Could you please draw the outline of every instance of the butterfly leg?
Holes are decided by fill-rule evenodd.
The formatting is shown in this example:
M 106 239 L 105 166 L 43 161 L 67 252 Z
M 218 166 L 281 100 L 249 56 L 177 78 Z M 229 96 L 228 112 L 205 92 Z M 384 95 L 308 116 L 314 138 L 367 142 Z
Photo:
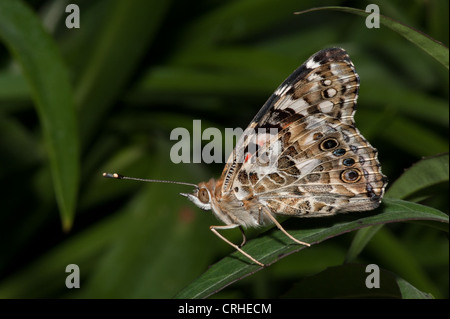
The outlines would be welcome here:
M 242 227 L 238 224 L 230 224 L 232 225 L 214 226 L 210 226 L 210 230 L 215 234 L 221 239 L 233 247 L 245 256 L 255 263 L 262 267 L 266 266 L 262 263 L 258 261 L 250 255 L 241 249 L 240 246 L 236 245 L 227 239 L 218 232 L 218 230 L 222 230 L 231 229 L 238 227 L 239 227 L 244 237 L 244 241 L 241 245 L 245 244 L 245 236 Z
M 239 226 L 239 228 L 242 234 L 243 240 L 241 244 L 239 246 L 240 248 L 244 246 L 246 242 L 246 238 L 245 233 L 242 227 L 243 226 Z
M 284 234 L 295 242 L 302 245 L 309 247 L 311 246 L 311 244 L 304 242 L 298 240 L 288 233 L 281 225 L 266 207 L 260 207 L 260 211 L 261 213 L 261 209 L 266 214 L 277 227 L 277 228 L 281 230 Z

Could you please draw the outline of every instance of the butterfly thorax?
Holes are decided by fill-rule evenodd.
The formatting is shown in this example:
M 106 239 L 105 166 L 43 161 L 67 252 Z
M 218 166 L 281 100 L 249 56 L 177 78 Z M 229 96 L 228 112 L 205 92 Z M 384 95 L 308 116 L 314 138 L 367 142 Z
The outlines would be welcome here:
M 212 179 L 207 182 L 198 183 L 198 188 L 193 194 L 189 194 L 187 197 L 199 207 L 205 210 L 211 210 L 215 216 L 225 224 L 229 225 L 236 224 L 246 227 L 259 227 L 270 223 L 270 220 L 261 213 L 260 208 L 261 205 L 256 197 L 250 194 L 244 199 L 238 199 L 233 191 L 229 191 L 223 192 L 222 187 L 223 179 L 216 180 Z

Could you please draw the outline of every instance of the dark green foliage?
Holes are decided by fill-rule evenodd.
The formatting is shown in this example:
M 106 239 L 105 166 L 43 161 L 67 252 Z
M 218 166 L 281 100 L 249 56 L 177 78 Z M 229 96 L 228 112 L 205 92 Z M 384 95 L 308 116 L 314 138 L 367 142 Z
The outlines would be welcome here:
M 118 0 L 74 1 L 81 9 L 81 29 L 66 29 L 65 1 L 36 1 L 0 0 L 0 235 L 0 298 L 130 298 L 209 297 L 319 297 L 448 298 L 449 267 L 448 226 L 448 153 L 449 144 L 448 1 L 345 1 L 251 0 L 217 1 Z M 295 68 L 317 50 L 338 45 L 348 51 L 361 78 L 356 126 L 378 151 L 383 170 L 390 180 L 384 205 L 372 213 L 345 215 L 330 219 L 288 219 L 284 224 L 290 233 L 315 244 L 307 250 L 292 244 L 276 229 L 251 230 L 245 249 L 272 266 L 260 270 L 213 235 L 208 226 L 220 224 L 211 214 L 201 211 L 177 193 L 190 191 L 188 186 L 108 180 L 101 177 L 103 171 L 116 171 L 131 176 L 198 183 L 220 175 L 224 164 L 173 164 L 170 159 L 170 132 L 178 126 L 192 130 L 192 120 L 202 119 L 202 128 L 245 128 L 271 93 Z M 347 289 L 336 289 L 350 273 L 364 269 L 366 264 L 378 264 L 386 284 L 383 290 L 361 291 L 362 274 L 353 277 Z M 380 29 L 366 29 L 364 13 L 343 7 L 363 9 L 370 3 L 377 3 L 384 17 Z M 66 289 L 66 265 L 77 264 L 81 272 L 81 289 Z M 293 13 L 329 4 L 337 7 L 294 15 Z M 239 231 L 223 232 L 234 242 L 241 241 Z M 307 290 L 313 285 L 322 289 Z

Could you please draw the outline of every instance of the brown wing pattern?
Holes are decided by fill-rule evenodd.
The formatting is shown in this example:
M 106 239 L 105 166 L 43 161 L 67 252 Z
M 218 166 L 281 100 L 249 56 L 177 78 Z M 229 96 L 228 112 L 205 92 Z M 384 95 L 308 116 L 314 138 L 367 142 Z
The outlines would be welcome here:
M 222 192 L 235 192 L 236 197 L 241 200 L 257 198 L 260 203 L 270 208 L 274 213 L 301 216 L 317 216 L 333 214 L 337 212 L 370 210 L 378 206 L 384 193 L 386 178 L 381 172 L 376 151 L 354 126 L 354 116 L 359 85 L 359 78 L 348 55 L 343 49 L 333 48 L 317 52 L 283 82 L 262 108 L 241 138 L 222 175 L 224 180 Z

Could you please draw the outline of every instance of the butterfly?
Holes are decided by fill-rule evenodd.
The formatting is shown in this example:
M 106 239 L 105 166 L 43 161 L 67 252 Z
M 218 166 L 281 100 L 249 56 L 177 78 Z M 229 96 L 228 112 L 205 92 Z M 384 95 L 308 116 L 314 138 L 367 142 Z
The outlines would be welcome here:
M 203 210 L 209 210 L 225 225 L 209 226 L 213 233 L 258 265 L 266 266 L 242 249 L 246 241 L 244 228 L 274 224 L 290 239 L 301 245 L 310 246 L 289 234 L 277 220 L 277 214 L 292 217 L 319 217 L 348 212 L 373 210 L 380 205 L 387 182 L 377 157 L 377 150 L 366 140 L 355 126 L 354 118 L 359 90 L 359 77 L 347 52 L 341 48 L 328 48 L 314 54 L 285 80 L 268 99 L 239 139 L 219 179 L 197 184 L 174 182 L 194 186 L 193 193 L 181 193 Z M 236 246 L 218 231 L 239 228 L 243 236 L 242 244 Z M 159 181 L 127 177 L 117 174 L 104 173 L 105 177 L 151 181 Z

